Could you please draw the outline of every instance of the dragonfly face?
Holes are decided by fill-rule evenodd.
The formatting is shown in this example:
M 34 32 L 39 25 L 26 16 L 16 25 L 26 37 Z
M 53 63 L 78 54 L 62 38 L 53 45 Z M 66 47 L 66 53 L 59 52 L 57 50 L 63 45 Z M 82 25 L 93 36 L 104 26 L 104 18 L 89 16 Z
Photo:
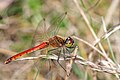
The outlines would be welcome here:
M 72 47 L 73 43 L 74 45 L 74 40 L 70 37 L 68 37 L 65 41 L 65 46 L 69 48 Z

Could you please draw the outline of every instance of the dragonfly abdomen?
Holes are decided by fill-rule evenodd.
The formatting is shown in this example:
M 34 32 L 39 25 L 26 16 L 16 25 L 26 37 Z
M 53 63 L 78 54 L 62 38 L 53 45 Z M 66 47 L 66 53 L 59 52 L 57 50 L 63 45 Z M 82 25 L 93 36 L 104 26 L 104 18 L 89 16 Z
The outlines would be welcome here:
M 4 63 L 7 64 L 16 59 L 26 54 L 28 54 L 37 50 L 45 48 L 49 46 L 49 43 L 47 42 L 43 42 L 39 45 L 24 51 L 13 56 L 6 60 Z

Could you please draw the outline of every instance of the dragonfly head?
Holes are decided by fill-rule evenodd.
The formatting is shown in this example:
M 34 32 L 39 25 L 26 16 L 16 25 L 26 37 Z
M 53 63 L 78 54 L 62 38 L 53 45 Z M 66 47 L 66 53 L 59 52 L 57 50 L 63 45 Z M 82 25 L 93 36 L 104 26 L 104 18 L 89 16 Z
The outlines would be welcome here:
M 74 40 L 70 37 L 68 37 L 65 41 L 65 46 L 69 48 L 70 46 L 71 48 L 74 43 Z

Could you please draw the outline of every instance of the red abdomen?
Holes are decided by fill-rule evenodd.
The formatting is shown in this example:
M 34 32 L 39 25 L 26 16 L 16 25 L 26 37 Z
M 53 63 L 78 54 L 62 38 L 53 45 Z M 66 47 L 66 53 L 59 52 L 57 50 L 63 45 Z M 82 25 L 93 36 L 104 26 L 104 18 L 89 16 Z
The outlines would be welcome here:
M 16 59 L 26 54 L 28 54 L 34 51 L 42 49 L 48 47 L 49 43 L 47 42 L 43 42 L 39 45 L 24 51 L 13 56 L 6 60 L 4 63 L 7 64 Z

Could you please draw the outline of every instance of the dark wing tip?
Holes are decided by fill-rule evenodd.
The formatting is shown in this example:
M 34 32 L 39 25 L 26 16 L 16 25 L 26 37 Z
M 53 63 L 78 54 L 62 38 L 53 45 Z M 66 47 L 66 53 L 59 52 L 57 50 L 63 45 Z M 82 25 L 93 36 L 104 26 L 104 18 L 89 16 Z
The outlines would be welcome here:
M 65 15 L 67 15 L 67 12 L 65 12 Z
M 45 21 L 45 18 L 42 19 Z

